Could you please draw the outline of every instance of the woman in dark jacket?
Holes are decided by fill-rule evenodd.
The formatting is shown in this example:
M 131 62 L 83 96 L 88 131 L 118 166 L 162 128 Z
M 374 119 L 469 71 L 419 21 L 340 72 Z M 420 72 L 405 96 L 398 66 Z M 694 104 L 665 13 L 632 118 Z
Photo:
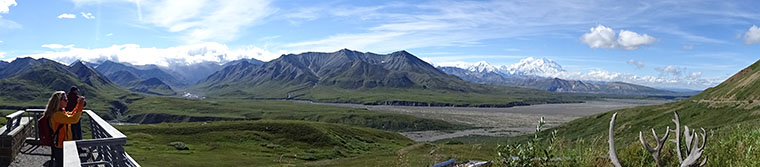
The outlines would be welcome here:
M 78 120 L 77 123 L 71 125 L 73 140 L 81 140 L 82 138 L 81 124 Z M 72 86 L 67 94 L 67 98 L 70 99 L 78 99 L 79 95 L 79 90 L 76 86 Z M 65 109 L 67 111 L 73 111 L 74 109 L 77 105 L 77 100 L 69 100 Z M 86 101 L 84 105 L 82 106 L 86 106 Z

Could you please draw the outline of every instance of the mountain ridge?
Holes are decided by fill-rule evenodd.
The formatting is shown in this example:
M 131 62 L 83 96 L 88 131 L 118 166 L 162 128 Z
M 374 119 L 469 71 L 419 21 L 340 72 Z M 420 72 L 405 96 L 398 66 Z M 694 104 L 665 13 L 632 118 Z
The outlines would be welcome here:
M 567 102 L 579 102 L 592 97 L 583 97 L 569 98 L 576 95 L 564 95 L 540 90 L 503 86 L 486 85 L 468 82 L 443 72 L 406 51 L 398 51 L 386 54 L 380 54 L 343 49 L 333 52 L 306 52 L 298 54 L 287 54 L 260 65 L 248 63 L 238 63 L 225 67 L 188 90 L 212 97 L 226 97 L 260 99 L 288 99 L 307 100 L 323 102 L 402 105 L 505 107 L 534 104 Z
M 439 66 L 438 69 L 451 75 L 454 75 L 464 80 L 477 83 L 512 86 L 545 90 L 555 92 L 578 93 L 607 94 L 636 95 L 677 96 L 689 96 L 691 92 L 676 92 L 657 89 L 645 86 L 622 82 L 615 81 L 611 82 L 568 80 L 554 77 L 542 77 L 565 71 L 559 64 L 548 59 L 538 59 L 530 57 L 522 60 L 518 63 L 507 66 L 495 67 L 483 61 L 468 66 L 464 64 L 459 64 L 453 67 L 445 67 Z M 496 69 L 494 70 L 480 70 L 482 69 Z
M 309 52 L 298 54 L 288 54 L 259 66 L 248 63 L 241 63 L 230 66 L 208 77 L 205 83 L 198 84 L 210 88 L 219 88 L 237 82 L 247 83 L 255 85 L 265 84 L 272 81 L 282 82 L 286 85 L 298 86 L 298 85 L 314 87 L 318 85 L 339 86 L 337 87 L 352 89 L 381 87 L 406 88 L 414 87 L 427 88 L 447 88 L 443 85 L 464 82 L 458 79 L 448 78 L 446 74 L 439 71 L 432 66 L 405 51 L 399 51 L 384 55 L 367 52 L 360 52 L 343 49 L 333 53 Z M 233 74 L 230 70 L 241 71 Z
M 89 66 L 79 63 L 67 66 L 54 61 L 42 58 L 38 60 L 21 58 L 11 63 L 14 67 L 13 71 L 22 70 L 7 78 L 0 79 L 0 101 L 4 102 L 2 105 L 9 108 L 23 108 L 44 106 L 53 91 L 59 90 L 66 91 L 72 86 L 76 86 L 80 89 L 81 95 L 86 96 L 91 103 L 87 106 L 93 109 L 106 119 L 111 119 L 116 117 L 121 114 L 123 110 L 119 107 L 125 104 L 122 98 L 133 97 L 140 98 L 112 82 Z M 1 71 L 7 74 L 12 72 L 5 71 Z

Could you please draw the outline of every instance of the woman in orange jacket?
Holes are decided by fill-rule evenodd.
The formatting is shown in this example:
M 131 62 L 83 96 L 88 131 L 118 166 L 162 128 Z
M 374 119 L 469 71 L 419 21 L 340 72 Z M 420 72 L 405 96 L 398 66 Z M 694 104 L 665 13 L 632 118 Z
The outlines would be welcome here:
M 80 119 L 85 101 L 85 97 L 79 95 L 78 99 L 67 99 L 65 92 L 61 91 L 56 91 L 50 98 L 45 110 L 44 116 L 50 119 L 51 128 L 52 127 L 56 128 L 63 124 L 63 128 L 59 129 L 53 129 L 53 131 L 58 130 L 57 143 L 53 148 L 53 155 L 55 160 L 56 166 L 63 166 L 63 142 L 66 141 L 73 140 L 71 129 L 71 124 L 77 123 Z M 65 111 L 67 104 L 68 100 L 77 100 L 77 106 L 71 111 Z

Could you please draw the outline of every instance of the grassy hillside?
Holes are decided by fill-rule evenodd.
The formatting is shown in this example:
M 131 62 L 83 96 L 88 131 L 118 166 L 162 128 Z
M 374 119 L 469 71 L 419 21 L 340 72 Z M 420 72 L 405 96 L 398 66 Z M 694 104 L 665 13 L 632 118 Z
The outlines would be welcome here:
M 734 75 L 719 85 L 708 89 L 697 95 L 692 98 L 694 100 L 698 100 L 704 103 L 713 103 L 714 105 L 731 104 L 738 104 L 746 108 L 756 107 L 760 105 L 760 60 Z
M 129 145 L 125 148 L 142 166 L 261 166 L 278 164 L 279 162 L 291 163 L 348 157 L 379 152 L 390 152 L 413 144 L 414 142 L 396 133 L 367 128 L 350 127 L 345 125 L 297 121 L 244 121 L 240 122 L 183 123 L 173 124 L 162 124 L 131 126 L 118 126 L 129 138 Z M 184 142 L 191 150 L 178 150 L 168 144 L 172 142 Z
M 539 136 L 546 136 L 553 130 L 557 130 L 565 145 L 561 147 L 562 156 L 574 157 L 574 162 L 585 166 L 594 165 L 609 166 L 609 161 L 605 156 L 607 152 L 607 136 L 610 119 L 613 113 L 618 113 L 614 129 L 617 152 L 624 166 L 653 166 L 654 163 L 650 156 L 642 147 L 638 140 L 639 131 L 644 132 L 647 139 L 653 141 L 650 137 L 650 129 L 654 128 L 660 134 L 664 132 L 667 127 L 674 128 L 675 124 L 671 122 L 674 110 L 679 112 L 681 126 L 688 126 L 693 129 L 704 128 L 708 131 L 708 143 L 704 154 L 709 158 L 708 165 L 727 166 L 760 166 L 760 153 L 756 150 L 760 145 L 760 107 L 756 101 L 760 80 L 760 60 L 754 64 L 738 73 L 723 83 L 700 94 L 679 102 L 668 103 L 660 105 L 637 107 L 612 111 L 578 119 L 539 134 Z M 663 150 L 663 159 L 671 164 L 678 161 L 674 155 L 675 144 L 669 141 Z M 509 139 L 511 143 L 523 142 L 534 136 L 528 135 Z
M 374 112 L 362 109 L 311 104 L 276 100 L 251 100 L 229 99 L 215 99 L 193 100 L 180 98 L 160 97 L 151 96 L 144 99 L 136 100 L 130 104 L 125 119 L 131 122 L 145 123 L 191 121 L 190 119 L 229 120 L 303 120 L 344 124 L 396 131 L 407 131 L 441 129 L 457 129 L 468 128 L 463 125 L 456 125 L 439 120 L 424 119 L 406 115 Z
M 81 95 L 88 97 L 88 109 L 92 109 L 97 112 L 103 117 L 107 119 L 113 118 L 117 115 L 119 110 L 117 106 L 123 103 L 123 98 L 130 96 L 137 96 L 107 81 L 100 80 L 98 76 L 90 75 L 92 71 L 75 69 L 69 70 L 69 67 L 53 62 L 45 62 L 44 64 L 31 68 L 11 77 L 0 80 L 0 105 L 4 108 L 20 109 L 23 108 L 44 108 L 50 96 L 54 91 L 59 90 L 68 91 L 71 86 L 76 86 L 80 89 Z
M 427 166 L 452 158 L 463 159 L 487 160 L 493 151 L 492 146 L 470 145 L 452 145 L 416 143 L 396 133 L 374 129 L 351 127 L 345 125 L 299 121 L 223 121 L 206 123 L 178 123 L 143 125 L 116 126 L 129 137 L 126 151 L 143 166 L 300 166 Z M 168 144 L 172 142 L 183 142 L 190 150 L 178 150 Z

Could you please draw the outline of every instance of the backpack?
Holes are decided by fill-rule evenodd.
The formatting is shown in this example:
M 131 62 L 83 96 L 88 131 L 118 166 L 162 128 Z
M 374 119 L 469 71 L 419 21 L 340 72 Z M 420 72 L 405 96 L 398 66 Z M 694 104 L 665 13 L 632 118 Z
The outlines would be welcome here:
M 57 137 L 58 133 L 63 126 L 63 124 L 60 124 L 55 131 L 52 131 L 52 129 L 50 123 L 50 119 L 47 117 L 43 116 L 38 119 L 37 123 L 38 131 L 38 135 L 40 139 L 41 145 L 48 146 L 54 146 L 57 144 L 57 140 L 55 140 L 55 137 Z

